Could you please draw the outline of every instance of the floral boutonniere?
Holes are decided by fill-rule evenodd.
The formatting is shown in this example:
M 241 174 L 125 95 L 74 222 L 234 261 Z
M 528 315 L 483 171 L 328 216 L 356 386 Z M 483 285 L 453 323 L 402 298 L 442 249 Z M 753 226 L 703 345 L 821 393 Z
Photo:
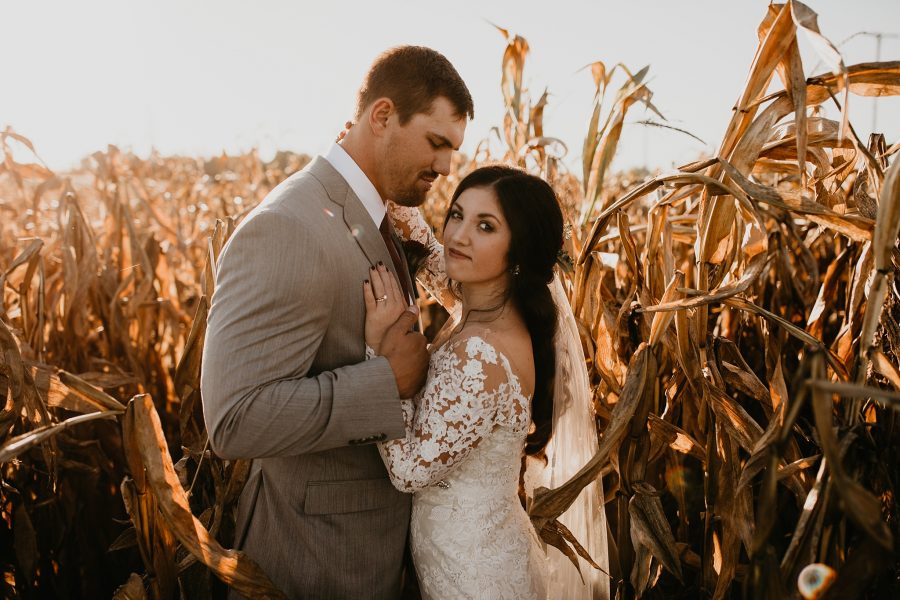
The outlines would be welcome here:
M 402 240 L 401 244 L 407 263 L 410 273 L 411 278 L 415 280 L 417 274 L 424 264 L 429 254 L 428 248 L 423 244 L 414 240 Z

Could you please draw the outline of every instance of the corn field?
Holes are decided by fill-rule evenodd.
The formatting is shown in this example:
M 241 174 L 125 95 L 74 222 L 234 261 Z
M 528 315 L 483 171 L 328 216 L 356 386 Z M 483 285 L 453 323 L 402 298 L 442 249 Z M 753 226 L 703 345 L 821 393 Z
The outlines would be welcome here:
M 423 210 L 436 227 L 459 178 L 480 164 L 501 159 L 548 178 L 560 194 L 571 230 L 562 271 L 587 356 L 600 440 L 593 459 L 566 485 L 539 493 L 530 506 L 531 519 L 544 540 L 574 558 L 582 549 L 555 520 L 589 481 L 603 477 L 610 534 L 611 586 L 618 598 L 829 598 L 884 598 L 900 596 L 898 485 L 900 481 L 900 367 L 900 246 L 900 143 L 878 134 L 859 140 L 851 120 L 855 97 L 900 95 L 900 61 L 846 65 L 805 4 L 770 4 L 758 27 L 759 45 L 715 156 L 651 177 L 610 170 L 630 109 L 639 105 L 657 114 L 645 69 L 595 62 L 589 70 L 596 87 L 578 174 L 568 172 L 562 160 L 569 146 L 544 131 L 543 115 L 550 98 L 523 88 L 528 42 L 506 31 L 501 80 L 505 118 L 470 158 L 457 154 L 450 176 L 439 180 Z M 26 137 L 8 127 L 0 133 L 0 556 L 2 597 L 220 598 L 229 585 L 254 598 L 281 598 L 260 567 L 232 548 L 234 507 L 250 464 L 219 459 L 209 449 L 201 411 L 199 381 L 206 312 L 215 283 L 214 262 L 237 222 L 279 182 L 305 165 L 309 157 L 284 152 L 266 164 L 255 153 L 206 159 L 154 156 L 143 159 L 111 147 L 86 158 L 73 173 L 53 173 Z M 800 31 L 814 40 L 828 71 L 806 74 L 796 39 Z M 425 317 L 438 320 L 437 307 L 423 299 Z

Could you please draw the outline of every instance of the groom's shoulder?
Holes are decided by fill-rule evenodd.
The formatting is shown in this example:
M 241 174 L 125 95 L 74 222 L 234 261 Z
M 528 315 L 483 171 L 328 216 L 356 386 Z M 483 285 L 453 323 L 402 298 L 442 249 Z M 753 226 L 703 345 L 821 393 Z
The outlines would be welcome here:
M 288 177 L 269 192 L 260 205 L 260 208 L 281 211 L 301 218 L 314 217 L 321 213 L 327 214 L 329 204 L 333 202 L 332 196 L 342 193 L 335 177 L 340 177 L 323 157 L 317 157 L 304 168 Z M 321 210 L 309 210 L 315 208 Z
M 342 219 L 334 218 L 340 214 L 340 208 L 331 198 L 329 191 L 315 173 L 306 168 L 293 174 L 270 191 L 261 202 L 248 213 L 240 222 L 232 235 L 236 237 L 244 236 L 257 237 L 261 236 L 282 241 L 288 238 L 298 240 L 303 239 L 324 247 L 329 247 L 343 239 L 344 224 Z
M 278 207 L 284 204 L 316 199 L 323 196 L 327 198 L 327 191 L 324 185 L 313 173 L 309 165 L 303 169 L 291 175 L 276 186 L 268 193 L 261 204 L 272 207 Z

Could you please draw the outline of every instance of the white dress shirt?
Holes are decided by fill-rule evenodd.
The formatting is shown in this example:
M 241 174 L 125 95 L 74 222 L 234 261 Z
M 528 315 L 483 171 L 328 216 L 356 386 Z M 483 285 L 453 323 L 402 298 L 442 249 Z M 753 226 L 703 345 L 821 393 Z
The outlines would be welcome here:
M 385 203 L 370 180 L 350 156 L 338 143 L 334 143 L 324 157 L 347 182 L 368 212 L 377 228 L 379 228 L 386 214 Z

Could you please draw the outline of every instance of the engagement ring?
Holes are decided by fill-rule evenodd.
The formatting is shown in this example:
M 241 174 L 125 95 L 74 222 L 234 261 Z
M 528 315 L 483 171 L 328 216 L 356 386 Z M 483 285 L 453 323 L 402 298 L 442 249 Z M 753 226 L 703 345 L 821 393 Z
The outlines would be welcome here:
M 375 299 L 375 303 L 387 301 L 388 295 L 385 294 L 384 296 Z

